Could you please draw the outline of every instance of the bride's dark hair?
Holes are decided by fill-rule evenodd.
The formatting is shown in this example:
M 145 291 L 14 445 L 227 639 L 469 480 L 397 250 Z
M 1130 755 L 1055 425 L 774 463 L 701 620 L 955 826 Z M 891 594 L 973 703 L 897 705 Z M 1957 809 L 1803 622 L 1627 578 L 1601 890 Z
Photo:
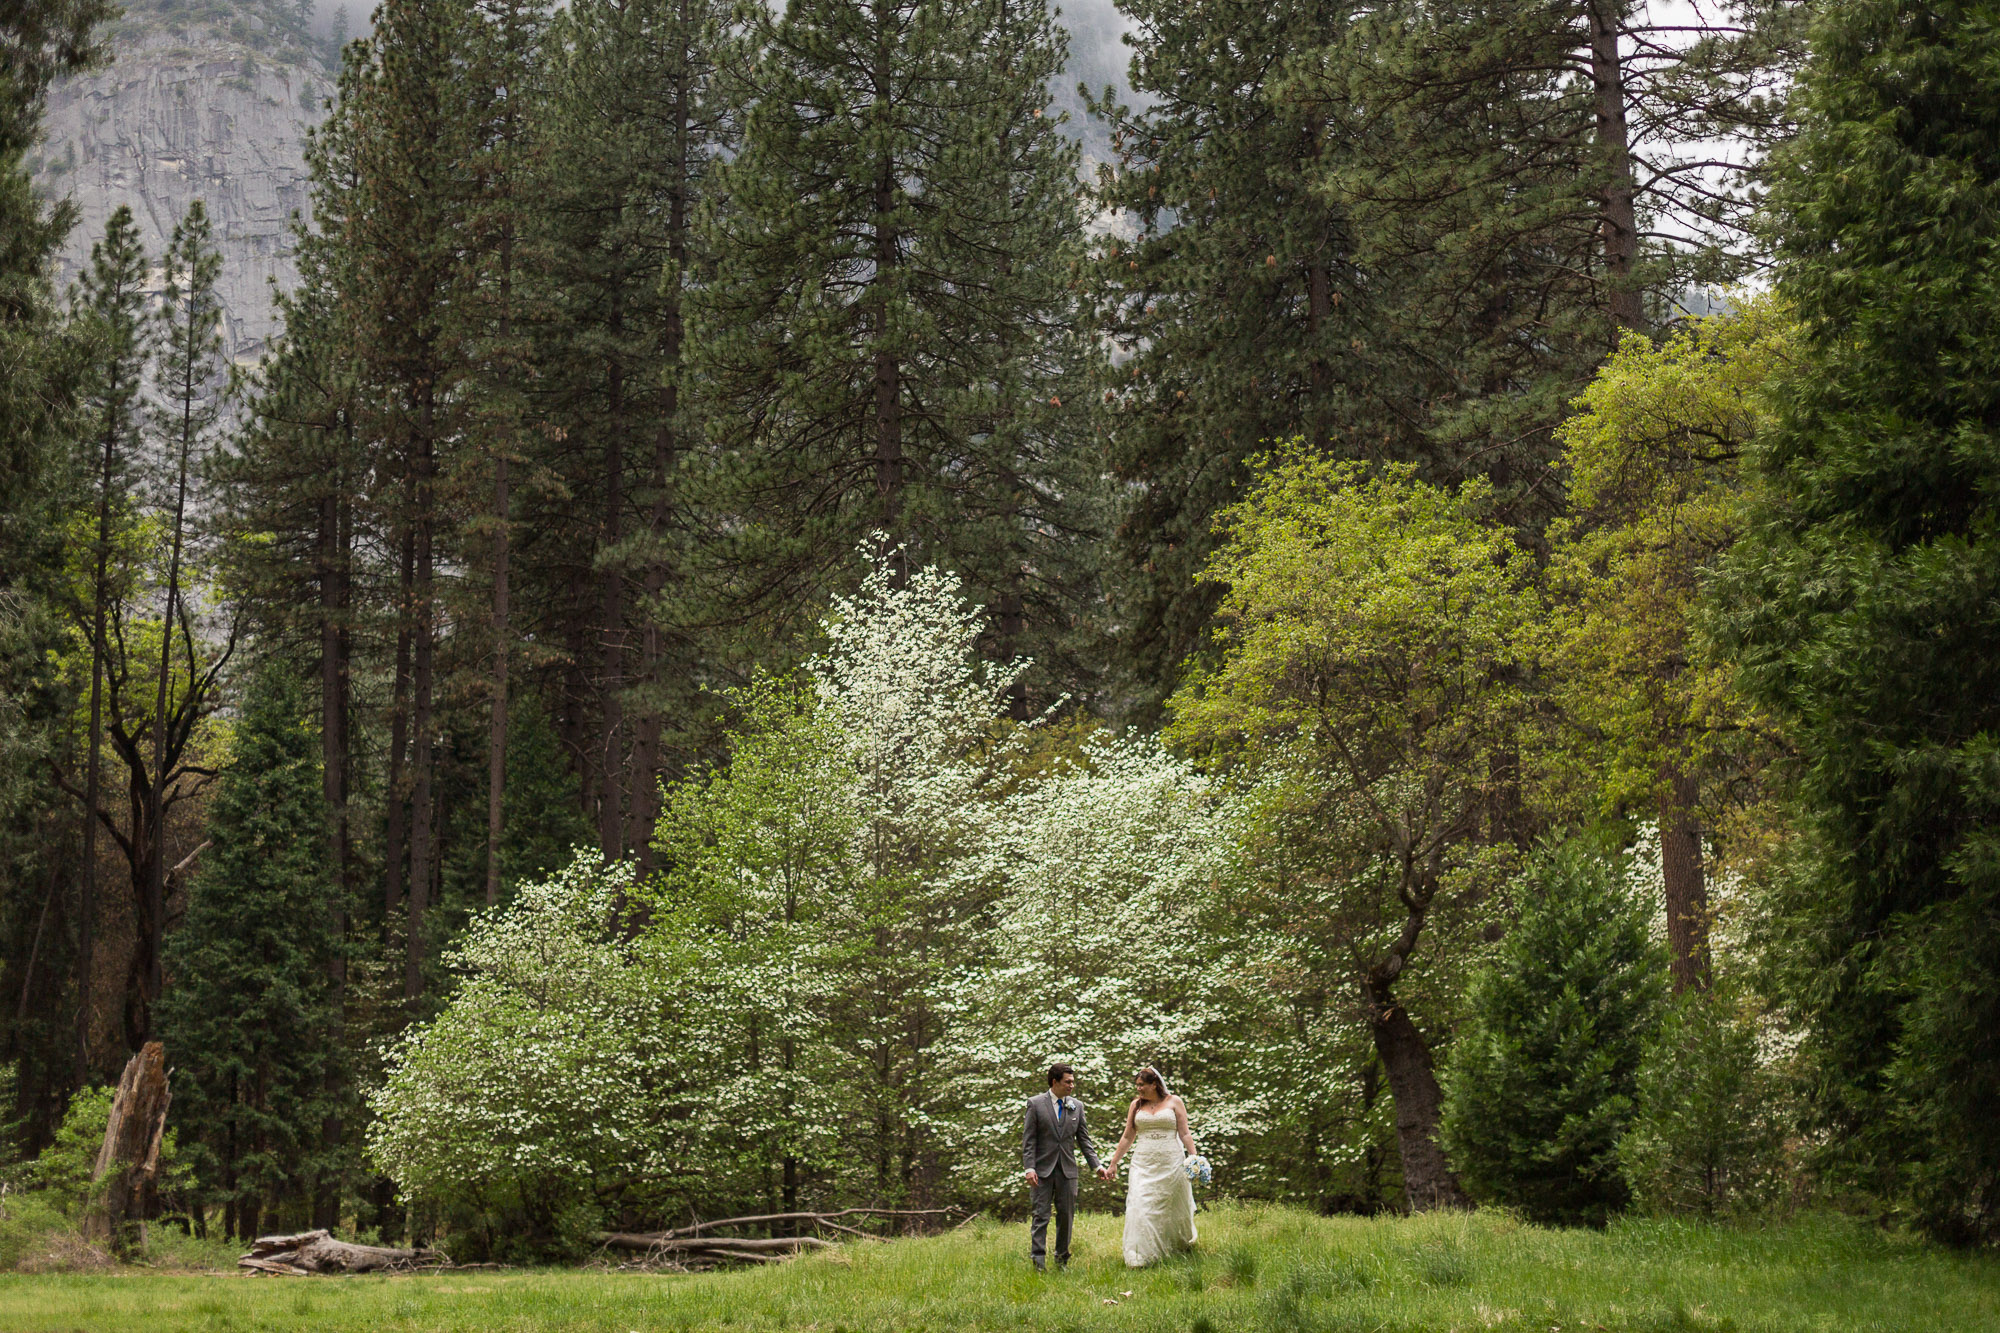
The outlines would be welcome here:
M 1135 1077 L 1152 1085 L 1158 1092 L 1162 1101 L 1169 1095 L 1166 1083 L 1156 1068 L 1150 1065 L 1141 1067 L 1136 1073 Z

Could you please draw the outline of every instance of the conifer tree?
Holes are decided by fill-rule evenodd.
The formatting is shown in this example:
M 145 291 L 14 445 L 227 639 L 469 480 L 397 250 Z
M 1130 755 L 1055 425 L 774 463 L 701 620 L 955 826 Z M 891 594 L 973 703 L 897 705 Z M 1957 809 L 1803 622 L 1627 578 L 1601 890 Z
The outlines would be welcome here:
M 307 156 L 313 170 L 314 225 L 294 224 L 299 286 L 278 298 L 284 333 L 257 373 L 246 416 L 214 474 L 224 490 L 226 553 L 238 599 L 256 621 L 263 652 L 300 665 L 317 662 L 320 759 L 331 900 L 336 932 L 345 940 L 355 919 L 366 911 L 359 892 L 367 853 L 356 798 L 368 786 L 357 762 L 368 751 L 365 739 L 358 741 L 357 660 L 365 678 L 366 633 L 381 609 L 372 603 L 366 547 L 378 525 L 371 524 L 368 449 L 358 433 L 359 400 L 351 333 L 339 296 L 348 256 L 340 243 L 353 189 L 352 106 L 343 102 L 310 136 Z M 337 1178 L 328 1174 L 315 1193 L 313 1223 L 332 1227 L 340 1201 Z M 331 1113 L 322 1127 L 322 1153 L 335 1161 L 346 1131 L 339 1114 Z M 348 957 L 339 951 L 326 961 L 337 1005 L 345 996 Z M 330 1104 L 338 1110 L 344 1089 L 329 1087 Z M 349 65 L 342 86 L 349 88 L 358 69 Z
M 1520 1208 L 1536 1222 L 1601 1224 L 1629 1199 L 1617 1154 L 1618 1141 L 1632 1122 L 1642 1053 L 1657 1021 L 1665 989 L 1665 964 L 1648 935 L 1648 906 L 1626 890 L 1615 863 L 1574 843 L 1544 851 L 1519 884 L 1527 896 L 1492 965 L 1475 981 L 1451 1057 L 1441 1134 L 1463 1181 L 1482 1198 Z
M 787 614 L 802 593 L 835 580 L 867 533 L 881 531 L 916 559 L 960 570 L 979 602 L 1023 609 L 1010 639 L 1023 650 L 1057 646 L 1086 594 L 1071 575 L 1073 547 L 1087 536 L 1090 484 L 1072 275 L 1080 238 L 1074 149 L 1045 113 L 1047 80 L 1060 68 L 1066 42 L 1040 0 L 877 0 L 826 6 L 794 0 L 781 19 L 762 21 L 743 151 L 723 172 L 725 207 L 710 214 L 718 278 L 701 298 L 697 356 L 713 387 L 712 439 L 735 467 L 726 508 L 740 521 L 746 565 L 741 597 Z
M 425 987 L 426 921 L 435 875 L 438 638 L 442 617 L 438 567 L 456 530 L 455 446 L 461 441 L 467 371 L 461 329 L 451 319 L 452 299 L 464 293 L 461 259 L 468 205 L 467 126 L 455 113 L 461 109 L 459 50 L 470 23 L 462 0 L 390 0 L 379 10 L 366 72 L 356 83 L 354 196 L 343 234 L 351 262 L 343 269 L 361 392 L 358 429 L 378 452 L 376 501 L 392 532 L 388 544 L 398 562 L 395 598 L 398 640 L 390 761 L 388 895 L 393 901 L 400 871 L 405 884 L 404 993 L 415 1004 Z
M 1798 750 L 1801 797 L 1817 858 L 1782 900 L 1786 986 L 1808 1027 L 1824 1167 L 1910 1210 L 1933 1235 L 1989 1243 L 2000 1234 L 2000 1141 L 1991 1124 L 2000 1092 L 2000 876 L 1993 853 L 1995 736 L 2000 734 L 2000 545 L 1991 477 L 2000 462 L 2000 310 L 1991 297 L 1994 246 L 2000 237 L 2000 110 L 1990 83 L 2000 46 L 1992 5 L 1953 2 L 1916 9 L 1876 0 L 1832 4 L 1817 23 L 1799 96 L 1802 133 L 1775 165 L 1769 215 L 1782 293 L 1799 315 L 1801 356 L 1754 462 L 1762 487 L 1723 589 L 1724 631 L 1752 696 L 1774 710 Z
M 490 595 L 487 757 L 488 761 L 485 902 L 498 902 L 506 766 L 509 671 L 512 655 L 512 487 L 514 467 L 522 458 L 529 356 L 521 328 L 522 244 L 533 174 L 529 163 L 532 108 L 540 90 L 539 55 L 549 15 L 542 0 L 486 0 L 472 7 L 462 82 L 467 104 L 458 114 L 467 120 L 473 195 L 467 213 L 466 298 L 456 304 L 461 333 L 474 368 L 469 416 L 473 443 L 492 485 L 486 514 L 466 527 L 475 544 L 483 535 Z
M 67 747 L 72 700 L 60 680 L 62 582 L 66 573 L 66 508 L 88 490 L 87 473 L 76 469 L 78 341 L 65 337 L 51 282 L 54 254 L 76 219 L 74 204 L 49 201 L 28 170 L 52 82 L 98 64 L 106 54 L 94 32 L 115 10 L 107 0 L 14 0 L 0 10 L 0 366 L 0 589 L 0 786 L 0 946 L 5 948 L 9 983 L 19 997 L 11 1022 L 0 1028 L 0 1056 L 16 1062 L 15 1098 L 32 1134 L 48 1130 L 61 1113 L 59 1097 L 88 1073 L 82 1020 L 89 975 L 67 970 L 78 929 L 72 892 L 75 845 L 65 834 L 76 825 L 44 777 Z
M 97 824 L 99 819 L 107 620 L 115 596 L 113 558 L 113 533 L 124 528 L 132 507 L 132 477 L 143 435 L 142 389 L 149 331 L 144 303 L 145 257 L 130 208 L 122 205 L 109 218 L 103 239 L 93 246 L 90 267 L 80 280 L 75 297 L 76 315 L 92 350 L 83 385 L 83 409 L 90 452 L 95 514 L 89 605 L 86 609 L 90 651 L 89 719 L 85 735 L 82 852 L 77 932 L 78 973 L 87 979 L 92 973 L 98 905 L 96 877 Z M 80 1005 L 79 1059 L 88 1042 Z
M 1425 369 L 1409 393 L 1438 476 L 1485 473 L 1510 497 L 1513 521 L 1537 529 L 1561 503 L 1552 434 L 1574 393 L 1626 329 L 1651 330 L 1673 320 L 1690 284 L 1741 274 L 1749 168 L 1788 127 L 1780 99 L 1785 72 L 1796 59 L 1796 6 L 1781 0 L 1741 0 L 1713 13 L 1655 15 L 1625 0 L 1575 0 L 1526 6 L 1470 0 L 1410 2 L 1384 6 L 1352 26 L 1322 65 L 1322 81 L 1296 90 L 1305 100 L 1365 109 L 1359 152 L 1321 184 L 1351 203 L 1361 260 L 1391 292 L 1382 334 L 1402 344 L 1405 362 Z
M 1408 458 L 1414 447 L 1387 341 L 1379 337 L 1380 297 L 1358 266 L 1351 218 L 1320 181 L 1354 153 L 1352 112 L 1297 97 L 1296 85 L 1313 79 L 1352 21 L 1351 6 L 1326 0 L 1291 0 L 1281 5 L 1127 0 L 1120 7 L 1135 24 L 1131 87 L 1146 99 L 1137 111 L 1104 98 L 1092 110 L 1107 120 L 1117 161 L 1099 169 L 1096 202 L 1132 220 L 1137 235 L 1112 234 L 1102 242 L 1091 275 L 1100 326 L 1124 355 L 1102 369 L 1113 468 L 1133 488 L 1115 538 L 1123 673 L 1133 709 L 1145 717 L 1172 691 L 1182 662 L 1200 641 L 1220 590 L 1195 578 L 1215 548 L 1212 519 L 1247 480 L 1246 460 L 1272 441 L 1299 436 L 1342 457 Z
M 649 859 L 659 780 L 673 749 L 686 753 L 708 646 L 721 635 L 700 628 L 715 618 L 703 599 L 712 578 L 693 565 L 703 521 L 687 483 L 701 448 L 698 405 L 687 391 L 685 303 L 712 265 L 695 225 L 718 163 L 736 144 L 740 117 L 718 61 L 728 38 L 730 7 L 712 0 L 588 0 L 565 9 L 552 26 L 554 57 L 538 121 L 535 238 L 539 259 L 536 410 L 555 428 L 537 442 L 536 458 L 563 484 L 527 496 L 536 535 L 524 552 L 534 615 L 574 657 L 556 689 L 603 852 Z
M 272 659 L 254 671 L 234 732 L 232 764 L 219 783 L 207 828 L 214 843 L 191 890 L 185 918 L 168 943 L 174 985 L 160 1005 L 160 1032 L 175 1065 L 174 1107 L 182 1151 L 193 1168 L 203 1206 L 222 1206 L 228 1235 L 251 1238 L 278 1209 L 302 1204 L 320 1184 L 324 1167 L 320 1125 L 331 1113 L 327 1064 L 338 1058 L 335 991 L 329 965 L 341 946 L 326 847 L 324 808 L 306 691 L 287 665 Z

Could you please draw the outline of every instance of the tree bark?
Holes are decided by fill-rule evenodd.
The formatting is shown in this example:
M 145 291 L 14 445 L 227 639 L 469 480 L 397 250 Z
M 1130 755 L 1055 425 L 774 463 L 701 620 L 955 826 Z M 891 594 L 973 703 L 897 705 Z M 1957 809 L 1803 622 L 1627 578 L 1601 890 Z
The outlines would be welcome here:
M 501 844 L 504 830 L 504 793 L 506 760 L 510 641 L 509 568 L 509 484 L 507 456 L 503 453 L 495 458 L 493 585 L 492 611 L 493 655 L 489 707 L 487 843 L 485 902 L 489 907 L 497 903 L 499 897 Z
M 79 1087 L 89 1082 L 89 1042 L 88 1019 L 97 909 L 96 830 L 101 777 L 101 751 L 103 740 L 103 685 L 108 588 L 110 493 L 115 465 L 116 434 L 108 429 L 104 441 L 97 520 L 97 546 L 93 585 L 92 673 L 88 722 L 78 934 L 78 1006 L 76 1022 L 75 1078 Z
M 1672 990 L 1677 996 L 1691 989 L 1704 991 L 1710 983 L 1709 911 L 1702 860 L 1698 779 L 1678 766 L 1668 765 L 1660 815 L 1663 892 L 1668 938 Z
M 611 424 L 606 444 L 603 504 L 600 541 L 599 633 L 601 662 L 597 691 L 602 712 L 600 804 L 598 808 L 600 849 L 605 861 L 620 859 L 624 854 L 623 709 L 624 668 L 623 649 L 625 632 L 623 594 L 625 553 L 621 552 L 626 412 L 623 365 L 615 355 L 609 363 L 607 384 Z M 622 312 L 615 298 L 610 324 L 614 338 L 622 335 Z
M 494 454 L 494 525 L 492 614 L 494 643 L 489 705 L 487 842 L 485 900 L 488 907 L 497 904 L 500 886 L 509 694 L 508 670 L 511 645 L 510 612 L 510 527 L 509 468 L 516 418 L 511 412 L 504 416 Z M 502 151 L 498 187 L 508 206 L 501 218 L 498 243 L 499 333 L 503 359 L 514 356 L 511 300 L 514 222 L 511 210 L 516 180 L 512 173 L 517 132 L 518 91 L 508 88 L 500 136 Z M 505 16 L 509 49 L 517 49 L 519 8 L 510 4 Z
M 322 500 L 319 538 L 321 614 L 322 792 L 328 813 L 328 835 L 333 891 L 332 915 L 336 947 L 326 963 L 333 994 L 336 1026 L 344 1006 L 346 975 L 344 944 L 349 925 L 350 845 L 348 800 L 350 632 L 347 620 L 351 564 L 351 526 L 344 468 L 336 468 L 332 486 Z M 313 1207 L 314 1221 L 330 1225 L 339 1210 L 338 1174 L 328 1171 L 315 1184 Z M 337 1155 L 344 1129 L 337 1109 L 326 1114 L 320 1127 L 322 1146 L 330 1160 Z M 330 1062 L 323 1082 L 330 1095 L 338 1092 L 337 1062 Z M 337 1096 L 330 1096 L 330 1104 L 338 1106 Z
M 1363 993 L 1375 1048 L 1381 1061 L 1394 1102 L 1395 1120 L 1408 1204 L 1413 1212 L 1469 1206 L 1469 1202 L 1450 1168 L 1437 1138 L 1443 1100 L 1432 1058 L 1423 1037 L 1392 993 L 1393 974 L 1400 970 L 1399 962 L 1372 970 L 1364 982 Z
M 250 1252 L 239 1258 L 238 1266 L 252 1270 L 287 1275 L 374 1272 L 409 1267 L 425 1258 L 423 1250 L 362 1245 L 336 1240 L 327 1228 L 322 1228 L 290 1235 L 259 1236 L 252 1241 Z
M 1634 283 L 1639 244 L 1628 126 L 1625 111 L 1625 79 L 1619 48 L 1622 15 L 1618 0 L 1591 0 L 1587 10 L 1590 29 L 1591 65 L 1596 107 L 1596 137 L 1605 178 L 1600 195 L 1600 227 L 1608 284 L 1607 309 L 1613 321 L 1621 329 L 1641 329 L 1644 317 L 1642 294 Z
M 195 391 L 192 355 L 181 390 L 182 426 L 177 452 L 177 470 L 160 659 L 153 724 L 153 771 L 147 799 L 147 832 L 152 841 L 135 964 L 141 967 L 136 1023 L 128 1023 L 128 1038 L 136 1047 L 151 1035 L 151 1007 L 163 991 L 163 963 L 161 952 L 165 926 L 167 740 L 174 630 L 180 609 L 180 578 L 184 539 L 188 474 L 194 442 L 193 408 Z M 189 669 L 192 682 L 195 667 L 190 653 Z
M 665 372 L 661 424 L 655 438 L 652 501 L 648 516 L 649 549 L 645 575 L 645 604 L 640 677 L 648 693 L 637 725 L 632 802 L 634 834 L 630 841 L 637 849 L 641 873 L 654 869 L 651 836 L 659 813 L 663 726 L 660 677 L 663 655 L 659 600 L 669 577 L 665 546 L 671 509 L 671 486 L 677 459 L 679 393 L 684 327 L 680 296 L 687 256 L 690 94 L 683 49 L 675 81 L 675 177 L 669 201 L 668 248 L 671 277 L 663 310 L 662 349 Z
M 435 524 L 433 406 L 428 382 L 422 392 L 415 491 L 414 538 L 415 557 L 412 692 L 412 793 L 410 823 L 410 857 L 405 946 L 405 1001 L 413 1006 L 423 992 L 424 931 L 432 871 L 434 752 L 433 728 L 435 635 L 434 537 Z
M 901 531 L 905 483 L 901 414 L 900 361 L 890 341 L 887 275 L 900 264 L 900 244 L 893 216 L 895 205 L 895 163 L 886 153 L 878 165 L 873 185 L 875 286 L 874 313 L 874 467 L 880 519 L 888 536 L 888 554 L 895 550 Z M 886 117 L 887 90 L 892 87 L 893 25 L 887 6 L 878 0 L 874 8 L 877 44 L 875 70 L 879 115 Z M 899 581 L 908 575 L 900 559 L 895 572 Z
M 91 1174 L 95 1197 L 84 1218 L 85 1235 L 108 1241 L 116 1250 L 125 1251 L 131 1243 L 129 1224 L 142 1222 L 154 1212 L 160 1148 L 171 1097 L 161 1042 L 149 1040 L 127 1063 L 112 1102 L 106 1132 Z
M 414 565 L 414 533 L 406 519 L 403 526 L 399 564 L 397 619 L 398 633 L 393 677 L 386 824 L 384 908 L 384 944 L 392 942 L 393 923 L 401 902 L 407 838 L 407 765 L 411 666 Z

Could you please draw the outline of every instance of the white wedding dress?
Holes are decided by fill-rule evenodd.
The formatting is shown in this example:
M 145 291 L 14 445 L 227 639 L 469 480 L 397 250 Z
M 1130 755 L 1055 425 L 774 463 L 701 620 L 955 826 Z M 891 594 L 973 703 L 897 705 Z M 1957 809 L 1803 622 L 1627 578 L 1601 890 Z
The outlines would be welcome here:
M 1129 1175 L 1123 1241 L 1126 1266 L 1140 1268 L 1191 1246 L 1197 1238 L 1192 1183 L 1182 1169 L 1186 1155 L 1176 1128 L 1176 1114 L 1170 1107 L 1151 1111 L 1139 1110 L 1134 1116 L 1135 1139 L 1128 1158 Z

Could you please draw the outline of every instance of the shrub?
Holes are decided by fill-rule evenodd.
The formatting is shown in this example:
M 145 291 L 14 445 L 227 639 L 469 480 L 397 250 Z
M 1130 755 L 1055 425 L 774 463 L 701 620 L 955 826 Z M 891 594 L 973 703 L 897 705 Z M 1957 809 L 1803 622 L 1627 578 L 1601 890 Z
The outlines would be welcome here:
M 1495 958 L 1472 982 L 1467 1023 L 1452 1050 L 1442 1133 L 1463 1183 L 1479 1197 L 1516 1207 L 1539 1222 L 1601 1224 L 1628 1201 L 1626 1185 L 1618 1169 L 1617 1147 L 1632 1118 L 1642 1051 L 1657 1019 L 1666 967 L 1650 937 L 1648 908 L 1627 888 L 1619 863 L 1572 843 L 1539 852 L 1517 885 L 1523 911 Z
M 1651 1212 L 1692 1212 L 1707 1216 L 1750 1209 L 1768 1203 L 1782 1191 L 1785 1175 L 1777 1082 L 1761 1065 L 1756 1017 L 1730 989 L 1686 993 L 1672 1006 L 1646 1051 L 1638 1079 L 1636 1117 L 1619 1146 L 1621 1166 L 1636 1206 Z
M 68 1216 L 77 1213 L 88 1199 L 92 1172 L 106 1132 L 114 1090 L 109 1087 L 83 1088 L 72 1097 L 52 1142 L 40 1155 L 20 1169 L 20 1183 L 23 1188 L 41 1193 L 45 1202 Z

